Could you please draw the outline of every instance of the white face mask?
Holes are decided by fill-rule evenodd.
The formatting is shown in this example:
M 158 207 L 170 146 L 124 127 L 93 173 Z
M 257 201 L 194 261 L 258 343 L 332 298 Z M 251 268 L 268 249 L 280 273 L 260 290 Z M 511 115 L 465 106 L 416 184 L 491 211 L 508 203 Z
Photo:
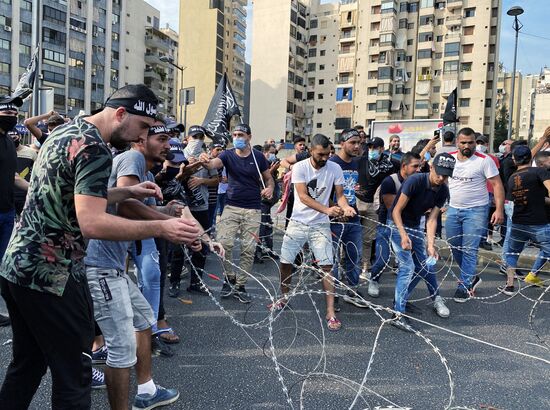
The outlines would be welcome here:
M 506 152 L 506 146 L 504 145 L 500 145 L 499 147 L 499 151 L 502 155 L 503 154 Z
M 185 150 L 186 157 L 191 157 L 198 158 L 203 151 L 202 149 L 203 145 L 203 141 L 201 140 L 189 139 L 187 146 Z
M 477 145 L 476 147 L 476 151 L 484 153 L 488 152 L 487 151 L 487 147 L 483 145 Z

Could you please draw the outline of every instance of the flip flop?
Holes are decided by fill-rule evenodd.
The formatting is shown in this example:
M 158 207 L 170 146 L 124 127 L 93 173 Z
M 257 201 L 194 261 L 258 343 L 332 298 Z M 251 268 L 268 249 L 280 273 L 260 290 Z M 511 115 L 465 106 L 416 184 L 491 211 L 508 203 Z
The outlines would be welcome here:
M 170 326 L 169 328 L 165 328 L 159 329 L 152 335 L 154 336 L 158 336 L 164 343 L 171 344 L 177 344 L 180 342 L 179 335 L 178 337 Z M 171 338 L 163 337 L 163 335 L 169 335 L 173 337 Z
M 329 331 L 333 331 L 335 332 L 340 330 L 342 325 L 340 321 L 335 317 L 334 316 L 327 319 L 327 327 Z
M 288 305 L 288 301 L 286 298 L 282 298 L 267 306 L 269 310 L 280 311 L 281 311 Z

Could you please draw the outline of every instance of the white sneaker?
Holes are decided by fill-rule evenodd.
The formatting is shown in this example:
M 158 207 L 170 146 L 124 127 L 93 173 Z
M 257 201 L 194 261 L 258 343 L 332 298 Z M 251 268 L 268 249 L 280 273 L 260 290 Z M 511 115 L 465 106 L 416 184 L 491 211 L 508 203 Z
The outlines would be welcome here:
M 368 289 L 368 295 L 375 298 L 379 297 L 379 284 L 378 282 L 373 280 L 369 280 Z
M 435 309 L 437 315 L 443 318 L 445 318 L 449 317 L 450 313 L 449 309 L 446 306 L 442 297 L 438 295 L 435 299 L 434 302 L 434 311 Z

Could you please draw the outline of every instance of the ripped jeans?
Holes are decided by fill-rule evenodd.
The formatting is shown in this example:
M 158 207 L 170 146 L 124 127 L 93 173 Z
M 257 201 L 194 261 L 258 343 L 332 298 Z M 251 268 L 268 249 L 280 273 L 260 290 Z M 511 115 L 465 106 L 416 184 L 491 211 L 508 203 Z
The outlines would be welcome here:
M 155 320 L 155 323 L 152 327 L 152 332 L 155 333 L 157 329 L 156 322 L 158 318 L 160 299 L 160 277 L 161 275 L 159 261 L 159 253 L 153 238 L 141 240 L 141 249 L 137 249 L 135 241 L 132 250 L 132 257 L 136 266 L 136 274 L 138 281 L 138 285 L 144 296 L 152 308 Z

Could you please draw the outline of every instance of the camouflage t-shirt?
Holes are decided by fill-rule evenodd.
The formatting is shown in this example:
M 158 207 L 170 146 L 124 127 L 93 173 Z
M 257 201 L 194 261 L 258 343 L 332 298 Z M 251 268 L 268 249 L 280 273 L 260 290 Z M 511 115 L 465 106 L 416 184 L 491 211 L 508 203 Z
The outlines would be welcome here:
M 66 284 L 70 275 L 77 281 L 86 280 L 83 259 L 85 255 L 85 243 L 76 216 L 74 198 L 76 194 L 107 198 L 107 186 L 111 169 L 112 157 L 109 149 L 102 139 L 98 129 L 78 116 L 73 123 L 56 129 L 44 143 L 34 165 L 26 202 L 23 212 L 0 267 L 0 275 L 15 284 L 35 290 L 62 296 Z

